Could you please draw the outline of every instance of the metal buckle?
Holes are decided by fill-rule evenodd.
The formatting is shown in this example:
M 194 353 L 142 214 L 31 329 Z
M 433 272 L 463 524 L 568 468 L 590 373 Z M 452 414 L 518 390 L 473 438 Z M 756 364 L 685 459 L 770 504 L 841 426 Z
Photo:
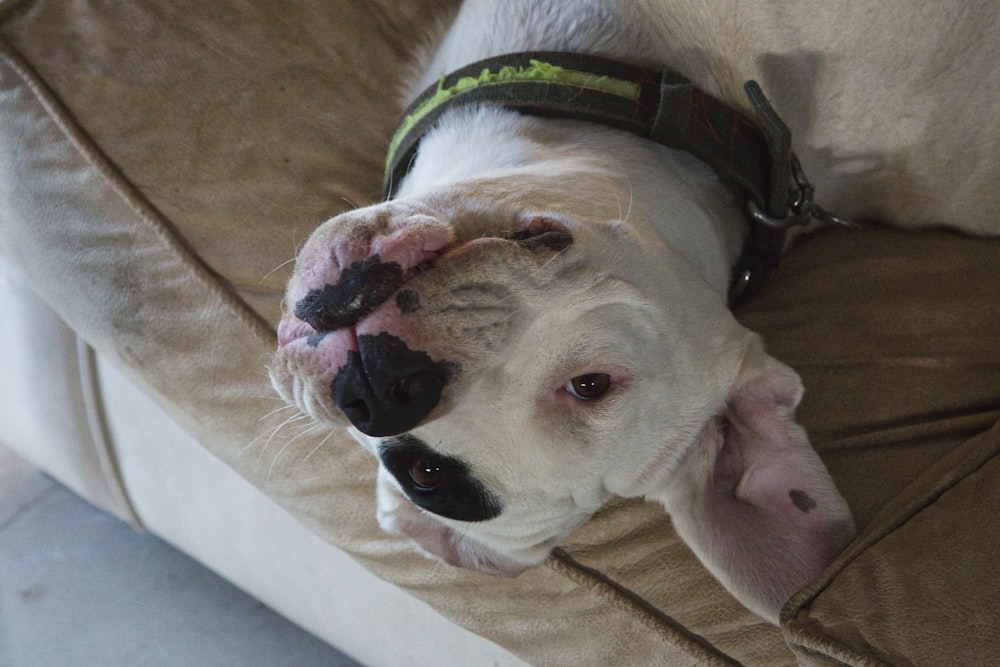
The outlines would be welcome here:
M 783 231 L 796 226 L 807 226 L 814 220 L 827 224 L 851 227 L 853 223 L 833 215 L 818 205 L 814 199 L 814 188 L 807 178 L 797 157 L 793 153 L 791 157 L 792 178 L 794 182 L 794 190 L 790 191 L 788 205 L 789 215 L 783 218 L 778 218 L 765 213 L 753 199 L 748 200 L 747 206 L 750 217 L 757 222 L 770 228 Z

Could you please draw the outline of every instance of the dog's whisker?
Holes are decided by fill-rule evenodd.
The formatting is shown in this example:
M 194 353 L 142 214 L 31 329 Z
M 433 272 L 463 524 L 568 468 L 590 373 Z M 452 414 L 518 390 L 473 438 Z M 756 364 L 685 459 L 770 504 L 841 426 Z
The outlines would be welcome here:
M 285 410 L 291 409 L 295 409 L 296 406 L 289 404 L 284 404 L 267 413 L 257 420 L 259 423 Z
M 615 201 L 618 212 L 618 220 L 623 224 L 627 223 L 632 211 L 634 196 L 632 181 L 628 173 L 624 173 L 620 175 L 628 187 L 628 204 L 623 211 L 622 201 L 619 195 L 620 183 L 610 178 L 607 180 L 611 181 L 611 194 Z
M 266 279 L 276 272 L 288 265 L 293 263 L 297 261 L 297 256 L 293 256 L 293 257 L 279 264 L 275 267 L 262 276 L 258 282 L 258 284 L 262 284 Z
M 286 450 L 294 444 L 299 439 L 314 432 L 320 428 L 320 424 L 311 424 L 301 432 L 288 440 L 276 453 L 271 462 L 265 479 L 269 482 L 271 479 L 272 474 L 278 461 Z
M 293 426 L 296 422 L 308 419 L 308 415 L 300 411 L 296 414 L 290 417 L 275 427 L 270 435 L 264 443 L 258 455 L 258 460 L 262 459 L 265 453 L 269 448 L 271 443 L 277 436 L 281 430 Z M 249 445 L 248 447 L 244 449 L 249 449 Z
M 629 188 L 629 197 L 628 206 L 624 216 L 622 219 L 622 224 L 627 223 L 632 211 L 634 198 L 634 194 L 631 179 L 626 172 L 624 175 L 627 184 Z
M 334 435 L 335 431 L 331 430 L 302 460 L 302 463 L 305 463 L 325 445 L 329 442 L 330 438 Z
M 292 244 L 293 250 L 291 258 L 279 264 L 263 275 L 257 283 L 261 284 L 273 274 L 288 265 L 297 262 L 300 256 L 302 250 L 305 244 L 304 241 L 297 241 L 295 237 L 297 231 L 293 229 L 292 234 Z
M 304 413 L 299 412 L 285 420 L 273 429 L 267 439 L 264 443 L 261 454 L 266 450 L 270 443 L 282 429 L 287 427 L 307 417 Z M 240 455 L 242 455 L 259 443 L 263 436 L 259 436 L 251 441 L 240 450 Z M 264 419 L 262 418 L 258 423 Z
M 345 202 L 350 206 L 351 206 L 351 210 L 356 210 L 360 208 L 360 206 L 346 196 L 340 194 L 339 199 Z
M 295 422 L 308 418 L 308 415 L 300 412 L 287 419 L 273 429 L 262 446 L 259 457 L 267 450 L 271 442 L 278 434 L 282 429 L 295 428 Z M 263 434 L 247 443 L 239 452 L 241 456 L 244 455 L 262 440 Z M 258 420 L 259 423 L 276 414 L 283 408 L 279 408 Z
M 563 254 L 566 250 L 559 250 L 552 255 L 549 259 L 547 259 L 543 265 L 543 268 L 547 267 L 551 263 Z

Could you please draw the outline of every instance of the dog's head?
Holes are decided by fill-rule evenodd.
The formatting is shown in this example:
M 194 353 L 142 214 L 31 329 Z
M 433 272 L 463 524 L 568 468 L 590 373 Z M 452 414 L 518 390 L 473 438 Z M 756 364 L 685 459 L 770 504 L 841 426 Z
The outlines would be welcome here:
M 271 378 L 281 394 L 321 423 L 353 425 L 356 438 L 379 459 L 378 508 L 381 526 L 408 535 L 426 551 L 456 565 L 509 577 L 543 560 L 552 548 L 615 494 L 659 500 L 670 511 L 679 532 L 713 572 L 748 606 L 773 620 L 786 598 L 827 564 L 852 534 L 849 511 L 792 415 L 803 390 L 795 373 L 765 354 L 757 337 L 734 321 L 719 290 L 651 229 L 648 211 L 627 210 L 627 185 L 587 172 L 551 175 L 534 172 L 463 182 L 338 216 L 317 230 L 302 251 L 288 291 Z M 679 201 L 677 215 L 700 215 L 692 206 Z

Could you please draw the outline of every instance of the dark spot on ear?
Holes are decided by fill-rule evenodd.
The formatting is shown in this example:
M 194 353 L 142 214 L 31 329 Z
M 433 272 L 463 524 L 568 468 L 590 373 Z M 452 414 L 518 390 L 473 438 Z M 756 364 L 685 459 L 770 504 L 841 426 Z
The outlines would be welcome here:
M 806 514 L 817 506 L 816 501 L 811 498 L 805 491 L 794 489 L 789 491 L 789 496 L 796 508 Z
M 327 335 L 327 333 L 319 333 L 311 335 L 307 338 L 307 343 L 309 347 L 316 348 L 320 343 Z
M 411 289 L 404 289 L 397 293 L 396 299 L 396 303 L 402 313 L 407 314 L 412 313 L 420 309 L 420 305 L 419 294 Z

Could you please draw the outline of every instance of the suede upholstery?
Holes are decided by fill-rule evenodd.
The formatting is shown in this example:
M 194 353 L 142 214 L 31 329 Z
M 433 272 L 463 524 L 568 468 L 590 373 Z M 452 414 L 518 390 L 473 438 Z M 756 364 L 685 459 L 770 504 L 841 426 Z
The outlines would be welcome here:
M 993 556 L 1000 545 L 997 453 L 1000 448 L 1000 243 L 941 231 L 903 233 L 880 227 L 818 233 L 801 239 L 760 295 L 737 313 L 745 325 L 764 334 L 770 352 L 801 374 L 808 391 L 798 414 L 855 515 L 860 535 L 827 573 L 788 602 L 778 629 L 745 610 L 707 573 L 675 535 L 663 510 L 637 501 L 615 501 L 593 518 L 543 565 L 509 581 L 439 565 L 416 554 L 406 539 L 382 533 L 374 521 L 374 461 L 344 434 L 305 430 L 276 399 L 265 376 L 282 294 L 297 247 L 322 220 L 379 197 L 383 154 L 398 110 L 397 90 L 409 52 L 420 43 L 422 29 L 454 3 L 449 0 L 394 1 L 77 3 L 64 0 L 0 2 L 0 254 L 65 322 L 204 447 L 318 535 L 380 577 L 532 664 L 757 665 L 988 664 L 1000 651 L 1000 584 Z

